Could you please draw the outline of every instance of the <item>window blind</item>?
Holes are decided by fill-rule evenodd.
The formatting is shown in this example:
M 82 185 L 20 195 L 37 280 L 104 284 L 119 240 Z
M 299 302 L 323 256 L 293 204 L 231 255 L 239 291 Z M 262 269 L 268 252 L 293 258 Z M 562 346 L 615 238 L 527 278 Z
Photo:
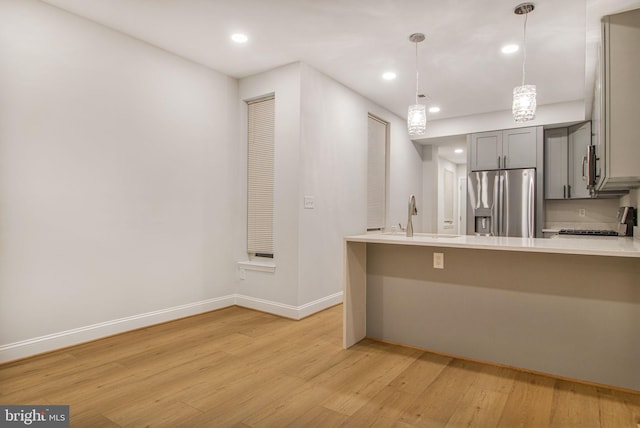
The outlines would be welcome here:
M 387 123 L 373 116 L 369 115 L 368 120 L 368 143 L 367 166 L 367 230 L 379 230 L 384 228 L 385 222 L 386 198 L 386 169 L 387 147 Z
M 269 97 L 254 101 L 248 103 L 248 239 L 248 253 L 273 256 L 274 252 L 273 235 L 273 218 L 274 162 L 274 136 L 275 114 L 275 97 Z

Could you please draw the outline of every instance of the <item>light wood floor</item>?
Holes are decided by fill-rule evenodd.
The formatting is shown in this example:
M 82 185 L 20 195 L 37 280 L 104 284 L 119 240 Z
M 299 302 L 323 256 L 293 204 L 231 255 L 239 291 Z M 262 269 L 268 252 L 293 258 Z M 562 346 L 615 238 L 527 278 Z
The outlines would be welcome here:
M 640 395 L 629 394 L 436 355 L 412 349 L 366 340 L 348 350 L 341 349 L 342 306 L 337 306 L 301 321 L 293 321 L 241 308 L 234 307 L 131 332 L 24 360 L 0 366 L 0 404 L 70 404 L 72 427 L 226 427 L 399 427 L 637 427 L 640 422 Z

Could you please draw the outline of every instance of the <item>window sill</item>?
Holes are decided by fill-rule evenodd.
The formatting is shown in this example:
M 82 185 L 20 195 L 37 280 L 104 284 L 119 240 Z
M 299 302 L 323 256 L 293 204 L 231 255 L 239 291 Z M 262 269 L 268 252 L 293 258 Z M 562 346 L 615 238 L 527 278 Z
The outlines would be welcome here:
M 241 262 L 237 262 L 238 269 L 263 272 L 274 273 L 276 269 L 276 265 L 274 263 L 254 261 L 243 261 Z

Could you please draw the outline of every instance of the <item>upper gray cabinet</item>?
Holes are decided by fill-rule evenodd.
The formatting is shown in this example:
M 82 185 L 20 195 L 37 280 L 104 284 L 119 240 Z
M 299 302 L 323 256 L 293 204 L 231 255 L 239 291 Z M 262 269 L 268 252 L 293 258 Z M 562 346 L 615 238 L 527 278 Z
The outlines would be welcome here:
M 557 128 L 551 129 L 545 131 L 544 153 L 545 161 L 545 182 L 544 189 L 545 199 L 563 199 L 567 198 L 568 166 L 568 128 Z
M 545 183 L 544 187 L 545 199 L 570 199 L 589 198 L 590 196 L 587 186 L 587 150 L 591 142 L 591 125 L 589 121 L 572 127 L 551 129 L 545 131 L 544 151 L 545 165 Z
M 470 139 L 470 167 L 472 171 L 484 170 L 530 168 L 538 167 L 539 140 L 538 133 L 542 132 L 540 127 L 530 127 L 528 128 L 520 128 L 471 134 Z
M 487 170 L 498 169 L 501 167 L 502 147 L 502 131 L 493 131 L 489 132 L 471 134 L 470 151 L 471 158 L 470 167 L 471 171 L 482 170 Z
M 569 128 L 569 144 L 568 185 L 571 186 L 569 197 L 574 199 L 581 198 L 590 198 L 590 193 L 587 184 L 587 154 L 588 148 L 591 144 L 591 139 L 592 135 L 591 128 L 591 122 L 587 122 Z
M 596 145 L 599 159 L 599 179 L 595 189 L 600 191 L 626 189 L 640 186 L 640 146 L 639 141 L 640 81 L 640 9 L 603 17 L 602 62 L 600 72 L 600 88 L 596 92 L 596 102 L 594 116 L 600 119 L 597 135 Z

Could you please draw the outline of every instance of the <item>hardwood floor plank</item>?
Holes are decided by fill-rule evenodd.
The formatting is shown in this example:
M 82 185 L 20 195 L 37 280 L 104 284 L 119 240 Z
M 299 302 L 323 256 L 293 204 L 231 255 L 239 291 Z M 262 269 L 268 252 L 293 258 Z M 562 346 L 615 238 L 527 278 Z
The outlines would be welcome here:
M 557 380 L 555 386 L 549 427 L 600 427 L 599 402 L 596 387 L 584 385 L 561 380 Z
M 396 346 L 387 345 L 386 349 L 377 349 L 366 344 L 362 345 L 375 349 L 366 357 L 361 360 L 357 371 L 353 371 L 348 378 L 343 379 L 338 390 L 321 403 L 324 407 L 347 415 L 351 415 L 361 408 L 391 382 L 420 356 L 423 352 L 409 348 L 400 348 Z
M 119 426 L 125 427 L 132 426 L 174 426 L 181 421 L 202 413 L 202 412 L 182 402 L 173 400 L 152 400 L 137 400 L 133 403 L 121 405 L 106 412 L 102 415 L 104 416 Z
M 447 422 L 446 427 L 470 426 L 495 427 L 499 421 L 513 385 L 515 376 L 514 371 L 506 368 L 486 365 L 482 365 L 479 371 L 475 371 L 473 383 L 459 403 L 451 418 Z
M 72 422 L 71 426 L 76 427 L 109 428 L 121 428 L 121 425 L 117 424 L 98 412 L 94 410 L 86 412 L 78 413 L 74 412 L 73 409 L 70 409 L 70 418 Z
M 520 372 L 516 376 L 505 407 L 497 426 L 501 428 L 523 427 L 530 428 L 540 427 L 549 425 L 550 421 L 554 387 L 556 381 L 554 379 L 533 374 Z
M 0 394 L 8 391 L 8 382 L 15 381 L 16 377 L 35 375 L 39 373 L 50 374 L 60 366 L 68 362 L 76 364 L 77 360 L 65 350 L 61 350 L 42 355 L 35 356 L 30 358 L 7 363 L 0 365 Z
M 399 389 L 393 386 L 386 386 L 348 419 L 344 426 L 352 426 L 356 427 L 361 426 L 393 426 L 400 417 L 404 411 L 406 411 L 416 399 L 416 395 Z
M 640 428 L 640 396 L 598 388 L 600 409 L 600 426 L 609 428 L 626 427 Z
M 452 416 L 447 422 L 445 426 L 449 428 L 464 427 L 495 427 L 499 420 L 503 409 L 508 397 L 508 394 L 493 391 L 476 387 L 472 387 L 467 392 L 458 405 Z
M 301 387 L 290 391 L 290 395 L 277 403 L 267 405 L 257 410 L 250 416 L 242 421 L 244 423 L 252 427 L 279 427 L 291 424 L 303 415 L 309 412 L 331 393 L 331 389 L 324 386 L 315 385 L 311 383 L 307 383 Z
M 304 381 L 298 378 L 278 373 L 270 369 L 264 369 L 257 366 L 243 372 L 236 372 L 234 376 L 222 384 L 212 385 L 209 391 L 197 395 L 191 394 L 182 398 L 187 403 L 198 409 L 205 410 L 221 408 L 223 410 L 233 407 L 256 406 L 260 408 L 277 400 L 291 391 L 303 385 Z
M 323 428 L 323 427 L 330 428 L 340 427 L 347 419 L 347 416 L 321 406 L 316 406 L 311 409 L 284 427 L 289 428 L 312 427 Z
M 287 358 L 280 359 L 272 364 L 273 368 L 283 373 L 298 377 L 305 380 L 309 380 L 319 375 L 348 358 L 350 354 L 331 341 L 324 338 L 320 338 L 312 343 L 305 345 L 296 344 L 299 349 Z
M 482 365 L 472 362 L 453 359 L 430 385 L 401 416 L 400 421 L 419 427 L 444 427 L 457 409 L 459 404 L 476 379 L 482 369 Z
M 299 322 L 237 307 L 212 312 L 126 333 L 0 366 L 0 401 L 4 404 L 66 404 L 71 406 L 71 427 L 127 427 L 131 426 L 176 427 L 358 427 L 363 426 L 409 428 L 451 426 L 546 427 L 638 427 L 640 420 L 640 395 L 568 382 L 494 366 L 456 359 L 366 339 L 347 350 L 342 349 L 342 306 L 336 306 Z
M 451 358 L 429 353 L 424 353 L 395 379 L 389 384 L 400 390 L 417 395 L 426 390 L 433 381 L 437 378 L 447 365 L 451 362 Z

